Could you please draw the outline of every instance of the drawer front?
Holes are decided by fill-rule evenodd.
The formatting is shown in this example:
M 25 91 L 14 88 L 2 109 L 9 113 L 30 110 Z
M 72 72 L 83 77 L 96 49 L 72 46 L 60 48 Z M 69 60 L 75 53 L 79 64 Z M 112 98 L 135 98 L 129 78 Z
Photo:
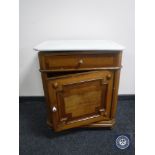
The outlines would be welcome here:
M 113 54 L 109 53 L 107 54 L 99 54 L 81 55 L 44 55 L 42 56 L 42 60 L 41 69 L 49 70 L 64 69 L 76 69 L 91 68 L 108 67 L 112 67 L 119 66 L 118 61 L 118 54 Z

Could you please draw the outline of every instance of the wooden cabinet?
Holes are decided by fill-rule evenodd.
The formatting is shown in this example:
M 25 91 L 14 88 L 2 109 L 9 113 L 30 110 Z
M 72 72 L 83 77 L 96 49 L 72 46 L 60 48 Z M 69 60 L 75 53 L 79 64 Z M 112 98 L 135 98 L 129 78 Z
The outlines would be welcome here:
M 117 104 L 117 96 L 118 92 L 119 78 L 121 66 L 122 48 L 118 48 L 110 50 L 105 49 L 87 50 L 76 50 L 72 49 L 68 50 L 58 50 L 58 51 L 51 49 L 36 49 L 41 52 L 39 52 L 39 56 L 40 68 L 43 83 L 44 91 L 46 97 L 48 116 L 47 121 L 48 125 L 56 131 L 60 131 L 71 128 L 80 127 L 112 127 L 115 123 L 115 116 Z

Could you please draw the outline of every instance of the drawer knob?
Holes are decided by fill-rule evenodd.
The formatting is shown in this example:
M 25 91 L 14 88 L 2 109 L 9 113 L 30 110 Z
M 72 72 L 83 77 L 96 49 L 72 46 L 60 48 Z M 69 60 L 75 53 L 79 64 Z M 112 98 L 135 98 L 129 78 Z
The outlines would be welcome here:
M 83 60 L 81 58 L 79 61 L 79 64 L 83 64 Z
M 52 109 L 53 112 L 56 112 L 57 110 L 58 109 L 54 106 Z
M 58 83 L 56 81 L 53 85 L 54 88 L 57 88 L 58 87 Z
M 111 74 L 109 74 L 106 76 L 108 80 L 111 79 Z

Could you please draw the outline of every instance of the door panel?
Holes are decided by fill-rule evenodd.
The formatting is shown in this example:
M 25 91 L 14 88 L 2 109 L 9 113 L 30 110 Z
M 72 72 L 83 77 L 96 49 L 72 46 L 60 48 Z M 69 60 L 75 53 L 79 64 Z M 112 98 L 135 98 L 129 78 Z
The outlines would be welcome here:
M 109 71 L 96 71 L 94 72 L 90 72 L 82 73 L 60 77 L 48 79 L 48 86 L 49 98 L 51 105 L 51 109 L 53 112 L 53 120 L 54 130 L 57 131 L 89 124 L 97 121 L 108 120 L 109 120 L 110 116 L 111 98 L 112 93 L 113 77 L 113 72 Z

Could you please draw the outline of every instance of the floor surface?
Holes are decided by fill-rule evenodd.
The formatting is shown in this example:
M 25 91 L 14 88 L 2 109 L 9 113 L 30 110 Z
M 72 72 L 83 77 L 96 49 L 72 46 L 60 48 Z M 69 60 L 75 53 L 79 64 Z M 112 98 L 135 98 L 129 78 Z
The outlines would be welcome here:
M 19 109 L 20 117 L 20 155 L 134 155 L 135 153 L 134 143 L 135 131 L 134 132 L 135 124 L 134 119 L 135 109 L 134 111 L 135 105 L 134 100 L 131 99 L 127 100 L 119 100 L 118 105 L 116 123 L 115 127 L 112 130 L 108 129 L 93 129 L 81 128 L 64 131 L 60 133 L 54 133 L 51 129 L 47 127 L 46 122 L 46 110 L 44 101 L 30 101 L 32 102 L 27 101 L 20 103 L 20 111 Z M 127 149 L 123 150 L 116 147 L 115 143 L 116 137 L 123 134 L 130 138 L 130 145 Z

